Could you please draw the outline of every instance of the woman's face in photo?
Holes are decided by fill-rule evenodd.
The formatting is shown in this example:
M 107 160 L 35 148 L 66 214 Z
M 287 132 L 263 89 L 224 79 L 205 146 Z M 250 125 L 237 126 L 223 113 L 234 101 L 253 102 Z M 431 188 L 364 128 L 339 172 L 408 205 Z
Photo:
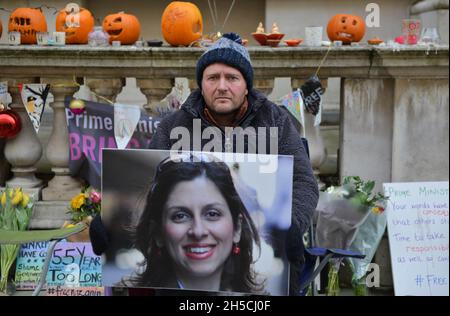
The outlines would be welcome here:
M 240 236 L 240 227 L 234 228 L 231 212 L 226 201 L 215 184 L 205 176 L 201 176 L 189 181 L 185 181 L 177 183 L 169 195 L 165 207 L 162 218 L 163 230 L 162 243 L 173 260 L 178 274 L 199 277 L 206 277 L 216 273 L 221 273 L 224 263 L 231 253 L 233 242 L 239 242 Z

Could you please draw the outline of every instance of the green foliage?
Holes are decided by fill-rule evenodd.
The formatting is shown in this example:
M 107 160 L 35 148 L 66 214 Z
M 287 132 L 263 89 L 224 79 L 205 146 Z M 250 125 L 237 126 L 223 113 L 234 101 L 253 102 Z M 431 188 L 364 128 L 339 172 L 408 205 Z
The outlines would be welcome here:
M 0 229 L 12 231 L 22 231 L 26 230 L 31 216 L 34 203 L 26 193 L 23 193 L 21 188 L 7 188 L 1 192 L 0 209 Z M 0 247 L 0 271 L 1 275 L 0 282 L 0 292 L 5 292 L 7 287 L 9 271 L 16 258 L 20 248 L 20 245 L 14 244 L 2 244 Z
M 378 191 L 375 195 L 372 192 L 375 186 L 375 181 L 370 180 L 365 182 L 358 176 L 348 176 L 343 179 L 343 187 L 347 193 L 344 197 L 348 199 L 356 205 L 360 205 L 365 206 L 371 208 L 380 208 L 379 212 L 383 211 L 388 198 Z

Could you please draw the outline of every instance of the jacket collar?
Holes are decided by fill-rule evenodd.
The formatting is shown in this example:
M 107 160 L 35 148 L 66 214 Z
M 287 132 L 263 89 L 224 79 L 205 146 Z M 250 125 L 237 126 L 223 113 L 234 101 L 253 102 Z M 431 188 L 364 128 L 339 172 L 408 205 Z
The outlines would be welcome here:
M 190 114 L 195 118 L 200 118 L 206 120 L 203 113 L 203 110 L 206 105 L 202 95 L 200 89 L 197 89 L 191 93 L 181 108 L 185 111 Z M 248 108 L 247 112 L 244 116 L 239 125 L 243 127 L 247 125 L 254 116 L 258 110 L 262 107 L 267 100 L 266 96 L 262 93 L 256 89 L 252 89 L 248 95 Z

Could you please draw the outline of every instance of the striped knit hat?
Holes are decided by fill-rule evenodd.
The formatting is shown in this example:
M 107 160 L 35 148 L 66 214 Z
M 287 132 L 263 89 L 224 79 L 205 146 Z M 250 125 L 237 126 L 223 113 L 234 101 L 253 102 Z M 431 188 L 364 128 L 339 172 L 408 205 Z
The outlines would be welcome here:
M 249 54 L 246 48 L 242 44 L 240 36 L 234 33 L 226 33 L 210 47 L 208 49 L 200 58 L 197 63 L 196 76 L 198 85 L 201 89 L 201 84 L 204 70 L 210 65 L 214 63 L 222 63 L 237 69 L 241 72 L 247 84 L 247 89 L 251 91 L 253 84 L 253 70 Z

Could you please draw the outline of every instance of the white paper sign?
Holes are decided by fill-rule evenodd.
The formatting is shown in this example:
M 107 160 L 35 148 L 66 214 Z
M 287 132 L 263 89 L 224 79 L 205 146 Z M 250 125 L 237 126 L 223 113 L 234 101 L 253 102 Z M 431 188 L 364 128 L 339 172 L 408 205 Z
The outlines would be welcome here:
M 2 104 L 5 106 L 7 105 L 8 99 L 8 83 L 6 82 L 0 82 L 0 104 Z
M 449 296 L 449 182 L 423 182 L 421 183 L 384 183 L 384 193 L 390 197 L 387 209 L 388 229 L 394 286 L 395 294 L 401 296 L 409 295 L 420 296 Z
M 50 85 L 46 84 L 23 84 L 21 90 L 21 95 L 22 101 L 25 107 L 29 117 L 36 132 L 38 134 L 43 113 L 46 105 L 48 105 L 49 97 Z
M 140 117 L 140 108 L 137 106 L 125 105 L 116 103 L 114 106 L 114 134 L 118 149 L 124 149 L 128 144 L 132 136 L 139 121 Z
M 20 45 L 21 41 L 21 36 L 20 32 L 9 32 L 8 35 L 8 44 L 11 45 Z

